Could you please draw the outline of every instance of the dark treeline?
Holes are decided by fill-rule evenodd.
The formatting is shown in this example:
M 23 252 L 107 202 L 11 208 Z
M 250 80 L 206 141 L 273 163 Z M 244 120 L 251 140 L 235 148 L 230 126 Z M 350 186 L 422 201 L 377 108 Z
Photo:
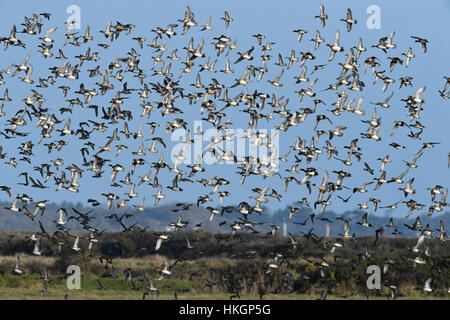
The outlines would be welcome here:
M 125 213 L 134 215 L 125 220 L 126 225 L 135 225 L 154 231 L 166 231 L 171 230 L 169 226 L 170 222 L 175 221 L 180 214 L 185 220 L 190 222 L 185 229 L 190 230 L 198 223 L 202 223 L 202 230 L 209 232 L 229 232 L 230 228 L 225 223 L 231 223 L 239 217 L 239 213 L 224 213 L 214 218 L 212 222 L 209 221 L 209 212 L 204 208 L 193 205 L 186 211 L 172 211 L 176 209 L 175 202 L 157 207 L 147 207 L 144 211 L 140 212 L 131 207 L 118 209 L 114 207 L 110 210 L 103 206 L 98 206 L 94 208 L 77 203 L 64 202 L 60 204 L 50 203 L 42 216 L 38 216 L 35 220 L 39 220 L 47 230 L 56 230 L 57 210 L 62 207 L 67 209 L 69 215 L 73 214 L 71 207 L 83 212 L 93 209 L 92 215 L 92 227 L 108 232 L 124 230 L 116 220 L 106 218 L 115 212 L 119 216 Z M 326 235 L 326 225 L 329 225 L 329 236 L 337 236 L 343 232 L 343 223 L 335 220 L 339 216 L 346 216 L 352 219 L 351 227 L 356 236 L 370 236 L 374 234 L 376 228 L 387 225 L 392 216 L 397 229 L 402 233 L 396 236 L 415 237 L 417 233 L 407 228 L 404 223 L 411 225 L 416 217 L 420 217 L 423 224 L 429 224 L 432 229 L 438 229 L 441 219 L 445 226 L 450 225 L 450 215 L 446 213 L 436 213 L 430 217 L 425 214 L 414 214 L 406 221 L 403 216 L 393 215 L 391 211 L 380 211 L 368 214 L 368 220 L 375 228 L 362 228 L 356 222 L 361 221 L 363 212 L 350 212 L 336 213 L 332 211 L 327 211 L 323 214 L 317 214 L 314 225 L 309 221 L 304 226 L 296 223 L 303 223 L 313 211 L 310 207 L 299 206 L 299 212 L 289 220 L 289 207 L 271 212 L 267 207 L 260 215 L 253 213 L 248 219 L 257 223 L 262 222 L 266 223 L 255 228 L 258 232 L 263 233 L 271 231 L 269 225 L 272 224 L 280 226 L 280 233 L 284 232 L 282 225 L 286 224 L 286 233 L 299 234 L 307 231 L 314 226 L 314 233 L 320 235 Z M 14 213 L 3 208 L 11 203 L 0 202 L 0 230 L 19 231 L 37 231 L 37 223 L 21 213 Z M 72 231 L 83 231 L 82 226 L 73 219 L 67 225 Z M 316 218 L 327 218 L 334 223 L 326 223 Z M 385 231 L 388 236 L 389 231 Z
M 142 257 L 155 254 L 163 255 L 171 259 L 182 257 L 186 259 L 197 259 L 202 257 L 255 258 L 269 258 L 275 251 L 291 258 L 304 257 L 321 257 L 332 249 L 332 245 L 339 238 L 333 237 L 310 238 L 303 236 L 294 236 L 296 244 L 294 249 L 290 237 L 279 235 L 272 236 L 265 234 L 235 233 L 211 233 L 200 230 L 194 231 L 181 231 L 167 232 L 169 239 L 164 241 L 160 249 L 156 251 L 155 247 L 159 233 L 136 231 L 103 233 L 91 250 L 88 250 L 89 234 L 81 232 L 68 235 L 59 234 L 49 239 L 44 237 L 40 240 L 42 256 L 56 256 L 66 253 L 68 257 L 75 253 L 70 249 L 76 236 L 80 237 L 80 246 L 83 251 L 90 251 L 90 254 L 115 258 Z M 385 257 L 406 256 L 409 248 L 413 247 L 418 242 L 416 238 L 395 237 L 391 236 L 387 237 L 381 236 L 375 244 L 375 237 L 365 236 L 342 242 L 343 246 L 337 249 L 334 254 L 341 258 L 345 259 L 362 254 L 377 255 L 381 254 Z M 35 243 L 30 237 L 28 232 L 8 232 L 2 231 L 0 235 L 0 255 L 14 255 L 20 253 L 31 254 Z M 431 238 L 427 238 L 423 246 L 434 256 L 449 256 L 450 243 Z M 65 243 L 60 248 L 55 244 L 59 241 Z M 187 247 L 188 240 L 192 248 Z

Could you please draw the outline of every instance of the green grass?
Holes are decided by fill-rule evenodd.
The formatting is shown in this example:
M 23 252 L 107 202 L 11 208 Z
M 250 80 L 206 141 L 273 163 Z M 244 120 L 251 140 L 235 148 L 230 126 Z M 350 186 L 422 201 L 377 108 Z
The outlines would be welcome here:
M 81 289 L 67 289 L 67 280 L 62 277 L 51 277 L 51 282 L 46 284 L 49 294 L 43 294 L 43 283 L 42 276 L 38 274 L 19 275 L 5 274 L 0 277 L 0 300 L 17 299 L 63 299 L 67 293 L 71 299 L 112 299 L 116 300 L 125 299 L 142 299 L 143 293 L 147 290 L 144 284 L 139 280 L 133 280 L 138 290 L 133 290 L 131 283 L 123 278 L 118 279 L 108 278 L 100 278 L 92 274 L 82 277 L 81 282 Z M 173 299 L 173 290 L 176 290 L 180 296 L 192 296 L 191 293 L 184 294 L 184 292 L 188 292 L 199 286 L 198 282 L 192 281 L 169 279 L 165 279 L 160 281 L 155 281 L 156 287 L 161 288 L 161 296 L 157 299 Z M 106 290 L 99 290 L 98 278 Z M 208 294 L 201 295 L 205 300 Z M 149 296 L 150 300 L 153 297 Z
M 81 281 L 81 289 L 75 289 L 69 290 L 66 285 L 66 279 L 59 277 L 52 277 L 52 281 L 46 285 L 50 294 L 44 294 L 42 285 L 43 281 L 40 274 L 32 274 L 20 276 L 10 274 L 6 274 L 0 277 L 0 300 L 41 300 L 54 299 L 59 300 L 63 299 L 67 293 L 69 300 L 141 300 L 143 294 L 146 290 L 141 281 L 134 280 L 138 290 L 133 290 L 130 283 L 123 278 L 119 279 L 105 278 L 100 279 L 106 290 L 103 291 L 98 289 L 97 277 L 93 275 L 84 276 Z M 214 292 L 211 294 L 208 289 L 200 289 L 199 283 L 182 280 L 169 279 L 165 279 L 161 281 L 155 281 L 155 285 L 162 290 L 158 298 L 156 295 L 147 297 L 148 300 L 174 300 L 173 290 L 177 291 L 178 298 L 181 300 L 229 300 L 231 294 Z M 318 298 L 318 295 L 312 294 L 266 294 L 263 299 L 266 300 L 314 300 Z M 417 299 L 421 300 L 436 299 L 449 299 L 445 297 L 439 297 L 417 293 L 418 294 L 405 297 L 398 297 L 399 300 L 408 299 Z M 331 300 L 340 299 L 350 300 L 367 299 L 362 294 L 345 298 L 333 295 L 328 295 L 327 299 Z M 253 294 L 241 294 L 241 300 L 259 300 L 259 294 L 251 293 Z M 384 296 L 369 298 L 372 300 L 378 299 L 385 300 Z
M 10 288 L 0 289 L 0 300 L 62 300 L 67 293 L 69 300 L 142 300 L 143 291 L 109 289 L 105 291 L 84 289 L 76 290 L 69 290 L 62 287 L 54 287 L 50 284 L 48 287 L 50 293 L 46 295 L 36 289 L 14 288 Z M 190 293 L 178 293 L 179 300 L 229 300 L 230 295 L 223 293 L 200 293 L 196 294 Z M 263 300 L 314 300 L 319 297 L 314 295 L 294 294 L 271 294 L 263 296 Z M 154 296 L 148 296 L 146 300 L 174 300 L 173 293 L 165 292 L 158 297 Z M 399 297 L 398 300 L 405 300 L 409 299 L 424 300 L 438 299 L 447 300 L 447 298 L 442 297 L 426 296 L 422 296 L 410 297 Z M 328 295 L 327 300 L 362 300 L 366 299 L 363 295 L 344 298 L 338 296 Z M 240 300 L 259 300 L 258 294 L 242 294 Z M 386 300 L 386 297 L 370 297 L 370 300 Z

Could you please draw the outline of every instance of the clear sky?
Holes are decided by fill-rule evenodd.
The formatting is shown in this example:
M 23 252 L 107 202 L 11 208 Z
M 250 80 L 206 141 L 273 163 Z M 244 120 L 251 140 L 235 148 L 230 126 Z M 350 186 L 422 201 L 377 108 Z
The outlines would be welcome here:
M 46 98 L 45 106 L 58 115 L 58 108 L 69 106 L 56 86 L 71 85 L 67 98 L 82 97 L 73 93 L 82 81 L 91 90 L 101 78 L 89 78 L 85 71 L 99 64 L 101 72 L 117 57 L 125 57 L 132 47 L 142 54 L 140 66 L 147 74 L 146 82 L 162 82 L 162 76 L 151 77 L 152 57 L 158 55 L 152 48 L 139 49 L 133 37 L 146 37 L 148 45 L 156 34 L 150 30 L 178 22 L 177 35 L 167 42 L 168 53 L 177 48 L 182 61 L 186 56 L 183 49 L 193 36 L 195 46 L 205 38 L 204 53 L 214 61 L 216 57 L 211 39 L 223 34 L 237 40 L 238 48 L 232 51 L 228 57 L 219 56 L 216 69 L 223 69 L 227 57 L 232 62 L 238 58 L 237 51 L 243 52 L 254 46 L 255 61 L 231 65 L 236 72 L 232 75 L 201 73 L 203 83 L 208 84 L 212 77 L 230 87 L 248 64 L 261 65 L 261 51 L 253 34 L 265 34 L 263 43 L 274 42 L 267 72 L 261 82 L 254 80 L 248 86 L 249 92 L 256 90 L 289 98 L 289 108 L 294 111 L 302 107 L 312 107 L 312 98 L 306 97 L 300 103 L 294 91 L 307 87 L 295 84 L 294 76 L 299 76 L 301 69 L 297 63 L 280 78 L 284 85 L 280 89 L 270 85 L 266 80 L 273 80 L 281 69 L 276 65 L 278 53 L 285 59 L 294 49 L 298 58 L 300 51 L 310 51 L 316 56 L 316 60 L 307 62 L 309 78 L 320 77 L 314 89 L 327 106 L 318 106 L 318 114 L 328 114 L 334 123 L 320 122 L 319 129 L 328 130 L 337 125 L 347 126 L 343 137 L 336 137 L 331 141 L 340 149 L 339 158 L 347 157 L 342 147 L 358 136 L 363 159 L 348 168 L 335 159 L 327 160 L 324 154 L 308 165 L 303 161 L 299 167 L 314 166 L 320 174 L 310 182 L 320 184 L 324 170 L 329 172 L 331 181 L 337 180 L 332 171 L 343 169 L 352 173 L 352 177 L 343 181 L 345 185 L 352 188 L 379 176 L 380 159 L 389 153 L 392 160 L 386 167 L 388 179 L 398 175 L 406 168 L 402 160 L 411 161 L 423 142 L 442 142 L 429 150 L 418 160 L 418 169 L 411 169 L 404 181 L 414 176 L 415 200 L 426 205 L 431 204 L 427 188 L 438 184 L 448 187 L 450 171 L 447 167 L 447 154 L 450 150 L 449 135 L 450 101 L 442 99 L 437 92 L 444 87 L 444 75 L 450 76 L 449 55 L 450 1 L 434 1 L 432 6 L 426 1 L 237 1 L 216 2 L 206 1 L 173 2 L 135 1 L 0 1 L 0 24 L 1 36 L 7 37 L 14 23 L 22 31 L 23 16 L 31 17 L 32 13 L 48 12 L 52 14 L 50 21 L 44 20 L 43 32 L 55 26 L 53 54 L 61 47 L 73 65 L 79 62 L 74 56 L 85 53 L 88 46 L 101 55 L 98 62 L 85 62 L 78 81 L 61 79 L 52 87 L 40 89 L 4 75 L 7 84 L 0 86 L 0 96 L 7 87 L 13 101 L 4 103 L 7 116 L 0 118 L 0 125 L 4 128 L 13 114 L 24 106 L 21 100 L 34 88 Z M 86 202 L 86 198 L 105 199 L 98 194 L 111 191 L 123 197 L 129 190 L 128 185 L 118 189 L 109 186 L 110 167 L 104 167 L 105 179 L 92 179 L 87 171 L 80 180 L 81 188 L 77 194 L 64 190 L 56 193 L 52 178 L 45 190 L 26 188 L 14 183 L 24 179 L 16 177 L 21 172 L 30 171 L 33 166 L 58 157 L 65 160 L 65 166 L 75 163 L 80 165 L 83 160 L 79 151 L 84 142 L 72 137 L 64 137 L 69 143 L 60 153 L 52 152 L 49 156 L 43 146 L 36 146 L 32 165 L 21 162 L 16 169 L 3 163 L 13 156 L 19 159 L 17 143 L 32 140 L 35 145 L 39 141 L 40 129 L 34 127 L 35 120 L 23 132 L 33 132 L 27 139 L 18 138 L 7 141 L 0 136 L 0 144 L 9 155 L 0 165 L 0 184 L 12 187 L 14 192 L 26 193 L 38 200 L 68 200 Z M 242 186 L 234 165 L 206 166 L 206 173 L 195 175 L 196 179 L 216 175 L 230 180 L 231 184 L 220 189 L 230 191 L 232 195 L 224 201 L 224 205 L 236 204 L 241 201 L 249 201 L 252 188 L 270 186 L 283 195 L 282 202 L 272 199 L 267 205 L 273 211 L 307 196 L 312 204 L 317 196 L 317 190 L 308 196 L 305 186 L 290 184 L 288 191 L 284 192 L 284 181 L 277 177 L 265 180 L 251 175 Z M 343 63 L 349 48 L 356 45 L 359 36 L 368 50 L 359 58 L 361 79 L 365 84 L 364 92 L 348 94 L 357 99 L 363 95 L 366 115 L 360 116 L 346 112 L 337 118 L 328 112 L 337 95 L 331 91 L 321 91 L 336 81 L 341 69 L 336 63 Z M 46 78 L 50 73 L 48 68 L 61 65 L 62 61 L 51 58 L 45 59 L 37 52 L 40 41 L 36 37 L 18 33 L 18 37 L 27 45 L 27 49 L 13 47 L 0 52 L 3 71 L 12 63 L 19 64 L 29 52 L 36 86 L 38 77 Z M 426 127 L 419 142 L 406 136 L 410 131 L 406 128 L 399 128 L 393 138 L 389 136 L 395 120 L 408 121 L 408 113 L 402 101 L 422 86 L 427 86 L 423 96 L 426 102 L 419 121 Z M 355 194 L 346 205 L 333 195 L 331 209 L 338 212 L 353 209 L 370 197 L 381 199 L 385 206 L 404 198 L 397 184 L 389 184 L 373 192 L 374 185 L 368 187 L 369 194 Z M 81 14 L 81 35 L 89 24 L 94 40 L 78 47 L 64 46 L 65 22 L 70 15 L 66 10 L 71 5 L 79 6 Z M 383 140 L 379 142 L 360 138 L 359 133 L 365 132 L 368 126 L 360 121 L 369 119 L 374 107 L 369 103 L 383 101 L 394 90 L 390 109 L 376 109 L 383 122 L 380 132 Z M 298 135 L 309 142 L 313 134 L 314 114 L 303 123 L 280 134 L 280 154 L 286 153 Z M 362 71 L 364 59 L 372 55 L 379 57 L 383 65 L 377 70 L 386 70 L 386 75 L 397 80 L 385 92 L 381 92 L 382 80 L 372 87 L 373 75 Z M 195 201 L 198 196 L 207 194 L 212 188 L 183 183 L 184 192 L 174 192 L 165 188 L 166 199 L 160 204 L 172 201 Z M 98 31 L 105 29 L 108 21 L 135 24 L 129 37 L 123 33 L 106 50 L 95 45 L 98 43 L 111 43 Z M 328 43 L 332 43 L 336 30 L 340 29 L 341 43 L 346 52 L 338 53 L 332 63 L 328 62 L 329 48 L 322 44 L 316 52 L 312 40 L 317 28 Z M 130 151 L 137 151 L 140 141 L 123 137 L 119 143 L 128 144 L 128 151 L 115 158 L 113 153 L 100 155 L 128 167 L 131 161 Z M 189 124 L 190 132 L 194 132 L 193 122 L 201 120 L 198 104 L 190 106 L 185 99 L 176 106 L 186 112 L 182 116 Z M 136 131 L 140 123 L 149 121 L 140 117 L 139 99 L 135 95 L 124 103 L 122 108 L 133 110 L 135 117 L 129 123 L 131 131 Z M 390 74 L 388 57 L 402 57 L 410 46 L 416 55 L 408 69 L 398 64 Z M 181 36 L 181 27 L 177 19 L 183 19 L 187 4 L 194 13 L 198 26 Z M 396 30 L 394 42 L 398 46 L 386 54 L 370 46 L 378 43 L 378 39 L 387 35 Z M 378 5 L 381 13 L 381 29 L 368 29 L 366 22 L 370 15 L 366 9 L 371 5 Z M 77 129 L 77 122 L 93 119 L 93 110 L 74 106 L 71 129 Z M 234 124 L 230 128 L 247 128 L 248 115 L 230 108 L 225 111 Z M 122 86 L 116 79 L 110 79 L 115 88 L 106 95 L 94 97 L 91 104 L 108 107 L 109 101 Z M 154 189 L 144 185 L 136 189 L 140 196 L 129 203 L 137 205 L 145 195 L 147 205 L 153 205 Z M 154 135 L 169 140 L 165 133 L 165 122 L 179 116 L 162 117 L 156 110 L 149 120 L 162 123 Z M 344 19 L 348 7 L 352 9 L 354 17 L 358 22 L 350 32 L 346 33 Z M 115 126 L 110 126 L 105 134 L 92 133 L 92 141 L 100 146 L 105 144 Z M 194 92 L 199 91 L 189 85 L 195 82 L 196 71 L 180 78 L 180 85 Z M 319 20 L 314 18 L 322 2 L 329 17 L 325 28 L 321 28 Z M 259 120 L 258 128 L 271 130 L 283 120 L 277 115 L 274 121 Z M 425 55 L 410 35 L 420 36 L 428 40 L 428 51 Z M 167 187 L 175 174 L 164 169 L 159 174 L 160 183 Z M 399 89 L 399 77 L 412 76 L 413 87 Z M 280 174 L 284 177 L 291 174 L 284 171 L 293 165 L 293 152 L 288 163 L 281 163 Z M 234 20 L 226 30 L 222 19 L 225 9 Z M 205 24 L 211 15 L 213 30 L 200 32 L 200 26 Z M 297 42 L 295 29 L 308 29 L 301 43 Z M 374 177 L 362 170 L 364 160 L 376 171 Z M 136 78 L 132 79 L 125 73 L 130 88 L 140 87 Z M 395 150 L 387 145 L 394 141 L 407 147 L 403 150 Z M 328 64 L 325 69 L 309 75 L 316 64 Z M 148 170 L 147 165 L 136 169 L 134 180 Z M 159 155 L 148 152 L 145 158 L 148 162 L 157 161 Z M 243 91 L 240 86 L 230 90 L 231 98 Z M 171 71 L 178 75 L 181 65 L 175 62 Z M 61 139 L 55 131 L 53 137 L 45 143 Z M 403 205 L 397 212 L 402 216 L 407 212 Z M 344 190 L 339 193 L 344 198 L 352 191 Z M 317 146 L 322 147 L 326 138 L 322 136 Z M 205 59 L 197 59 L 196 69 Z M 64 119 L 69 116 L 66 112 L 57 119 Z M 154 105 L 157 100 L 154 94 L 150 100 Z M 270 107 L 267 103 L 263 113 L 267 114 Z M 151 137 L 146 126 L 145 139 Z M 6 201 L 7 197 L 1 192 L 0 199 Z M 217 101 L 218 108 L 223 107 L 224 102 Z M 167 150 L 171 150 L 174 143 L 168 143 Z M 204 121 L 203 128 L 212 127 Z M 32 172 L 32 177 L 38 177 L 38 172 Z M 121 172 L 117 181 L 125 176 Z M 214 198 L 218 206 L 217 193 Z

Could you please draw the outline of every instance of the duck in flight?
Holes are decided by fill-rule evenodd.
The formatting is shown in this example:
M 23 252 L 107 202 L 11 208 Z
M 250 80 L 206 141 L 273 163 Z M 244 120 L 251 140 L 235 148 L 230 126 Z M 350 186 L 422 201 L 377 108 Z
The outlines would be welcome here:
M 321 4 L 320 7 L 320 14 L 314 17 L 320 19 L 322 28 L 325 28 L 326 24 L 326 20 L 328 19 L 328 15 L 325 14 L 325 9 L 323 4 Z

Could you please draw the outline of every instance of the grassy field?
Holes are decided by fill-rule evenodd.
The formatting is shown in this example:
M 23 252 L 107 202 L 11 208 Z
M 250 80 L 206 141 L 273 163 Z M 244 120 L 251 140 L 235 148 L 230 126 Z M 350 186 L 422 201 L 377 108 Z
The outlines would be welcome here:
M 231 293 L 227 293 L 226 287 L 214 285 L 212 294 L 209 287 L 205 286 L 207 279 L 211 279 L 211 271 L 216 271 L 215 279 L 224 270 L 231 272 L 259 264 L 264 263 L 264 260 L 255 259 L 250 261 L 218 257 L 214 258 L 206 257 L 178 262 L 174 268 L 171 276 L 159 281 L 160 271 L 167 258 L 161 255 L 152 255 L 139 258 L 114 258 L 113 263 L 117 276 L 116 280 L 111 277 L 111 268 L 106 268 L 105 262 L 101 263 L 98 258 L 90 257 L 80 254 L 75 261 L 81 267 L 81 289 L 68 289 L 64 271 L 67 265 L 58 268 L 58 258 L 52 257 L 39 257 L 20 253 L 21 266 L 25 273 L 18 275 L 13 273 L 16 256 L 0 256 L 0 300 L 61 300 L 66 298 L 70 300 L 142 300 L 144 292 L 148 291 L 148 284 L 142 281 L 142 271 L 148 279 L 153 279 L 155 285 L 160 291 L 160 296 L 148 295 L 146 300 L 173 300 L 175 290 L 179 300 L 230 300 Z M 270 286 L 263 297 L 264 300 L 316 300 L 326 286 L 317 279 L 307 290 L 294 293 L 285 292 L 273 294 L 275 286 Z M 397 300 L 410 299 L 422 300 L 429 299 L 450 299 L 450 294 L 441 289 L 435 290 L 430 294 L 424 292 L 413 283 L 406 282 L 399 285 Z M 347 285 L 342 283 L 327 296 L 328 300 L 338 299 L 343 300 L 368 299 L 351 280 Z M 290 273 L 294 279 L 299 278 L 305 271 L 299 272 L 299 266 L 304 266 L 309 273 L 316 268 L 302 259 L 291 260 L 291 265 L 281 265 L 280 274 Z M 242 290 L 240 300 L 259 300 L 258 287 L 254 285 L 251 290 Z M 370 300 L 380 299 L 385 300 L 389 293 L 389 289 L 384 285 L 378 295 L 373 291 L 370 292 Z M 47 268 L 51 282 L 45 284 L 49 293 L 44 293 L 43 286 L 43 275 Z M 261 267 L 257 274 L 260 280 L 265 277 L 266 267 Z M 126 270 L 133 270 L 133 284 L 127 280 Z M 105 290 L 100 290 L 98 280 L 100 280 Z M 188 276 L 193 272 L 198 274 L 193 277 Z M 172 264 L 174 259 L 168 259 Z
M 37 289 L 13 288 L 0 288 L 0 300 L 64 300 L 67 293 L 69 300 L 142 300 L 142 291 L 120 290 L 114 289 L 103 291 L 92 289 L 69 290 L 61 286 L 56 286 L 48 285 L 50 294 L 44 294 Z M 222 293 L 202 293 L 198 294 L 192 293 L 181 293 L 177 295 L 179 300 L 229 300 L 230 295 Z M 268 294 L 263 297 L 263 300 L 315 300 L 319 297 L 315 295 L 293 294 Z M 407 297 L 398 297 L 397 300 L 448 300 L 448 298 L 422 295 Z M 328 295 L 326 300 L 366 300 L 366 297 L 362 295 L 343 298 L 339 296 Z M 161 293 L 159 297 L 148 296 L 145 300 L 174 300 L 173 293 Z M 259 300 L 258 294 L 242 294 L 240 300 Z M 369 300 L 386 300 L 386 296 L 370 297 Z
M 70 300 L 142 300 L 143 294 L 147 289 L 146 285 L 138 278 L 133 281 L 137 288 L 133 289 L 131 283 L 122 276 L 116 280 L 110 277 L 101 278 L 92 274 L 84 275 L 81 280 L 81 289 L 68 289 L 64 275 L 50 275 L 51 281 L 46 284 L 48 293 L 43 293 L 43 275 L 38 273 L 24 275 L 4 274 L 0 277 L 0 300 L 62 300 L 66 298 Z M 203 287 L 199 282 L 175 279 L 166 279 L 159 281 L 155 279 L 155 284 L 161 291 L 160 296 L 152 295 L 147 296 L 146 300 L 173 300 L 175 289 L 179 300 L 230 300 L 230 293 L 216 292 L 210 293 L 209 289 Z M 316 289 L 309 294 L 288 293 L 284 294 L 265 294 L 263 300 L 318 300 L 320 290 Z M 414 291 L 414 295 L 398 297 L 399 300 L 408 299 L 448 299 L 448 297 L 437 297 Z M 326 297 L 329 300 L 341 299 L 350 300 L 366 299 L 366 295 L 361 294 L 342 296 L 330 294 Z M 240 300 L 259 300 L 259 295 L 255 293 L 246 294 L 242 292 Z M 379 299 L 385 300 L 388 291 L 384 290 L 383 295 L 378 297 L 374 296 L 368 298 L 372 300 Z M 106 290 L 99 290 L 98 278 Z

